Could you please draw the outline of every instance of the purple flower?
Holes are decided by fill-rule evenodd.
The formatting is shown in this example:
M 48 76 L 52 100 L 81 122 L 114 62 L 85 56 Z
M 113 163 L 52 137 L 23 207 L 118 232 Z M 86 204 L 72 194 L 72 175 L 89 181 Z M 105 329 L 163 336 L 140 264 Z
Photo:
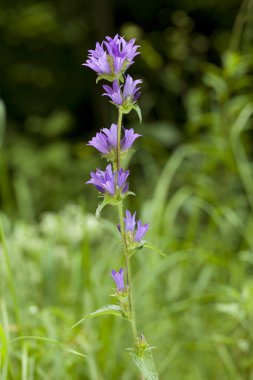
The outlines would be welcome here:
M 133 62 L 134 57 L 138 54 L 137 50 L 139 46 L 135 44 L 135 39 L 131 39 L 130 41 L 126 41 L 123 37 L 121 37 L 117 34 L 114 38 L 108 37 L 100 44 L 96 42 L 96 46 L 95 50 L 89 50 L 88 58 L 83 65 L 89 67 L 93 70 L 99 75 L 104 76 L 110 76 L 105 79 L 112 80 L 116 78 L 121 76 L 125 71 Z
M 136 242 L 140 242 L 143 238 L 147 231 L 149 227 L 149 226 L 148 222 L 147 224 L 142 224 L 142 223 L 139 219 L 137 222 L 137 227 L 135 236 L 135 240 Z
M 126 151 L 126 150 L 130 149 L 136 139 L 142 135 L 135 133 L 133 128 L 129 129 L 124 129 L 123 127 L 124 131 L 124 136 L 121 141 L 121 147 L 122 151 Z
M 124 282 L 124 270 L 122 267 L 118 272 L 114 270 L 112 270 L 111 274 L 116 285 L 118 291 L 123 291 L 125 287 Z
M 97 169 L 95 173 L 91 171 L 91 179 L 85 183 L 89 184 L 93 184 L 96 187 L 98 191 L 104 194 L 106 194 L 115 195 L 117 188 L 118 187 L 121 191 L 123 194 L 127 192 L 129 186 L 127 182 L 126 184 L 126 181 L 129 175 L 129 171 L 123 171 L 123 168 L 118 171 L 119 172 L 115 171 L 113 173 L 111 164 L 109 164 L 106 168 L 106 170 L 104 171 Z
M 136 214 L 135 212 L 132 216 L 129 210 L 126 210 L 126 217 L 124 218 L 125 226 L 126 233 L 129 241 L 129 243 L 136 242 L 141 242 L 149 227 L 149 224 L 143 224 L 139 219 L 136 224 L 136 220 L 135 218 Z M 136 229 L 136 225 L 137 223 L 137 227 Z
M 116 151 L 117 147 L 117 124 L 112 124 L 110 129 L 105 128 L 100 131 L 102 132 L 97 133 L 95 137 L 92 138 L 87 145 L 95 147 L 98 151 L 104 155 L 107 155 Z M 134 129 L 124 129 L 123 127 L 124 131 L 124 136 L 121 141 L 121 149 L 123 152 L 130 149 L 136 138 L 142 135 L 134 133 Z
M 124 86 L 119 84 L 119 81 L 115 80 L 113 82 L 112 86 L 106 85 L 103 86 L 103 87 L 105 91 L 104 96 L 108 96 L 115 105 L 127 107 L 132 106 L 136 103 L 141 94 L 140 89 L 140 87 L 136 87 L 141 83 L 142 83 L 142 80 L 133 80 L 133 78 L 129 75 L 127 75 L 125 81 Z M 123 91 L 122 89 L 123 86 Z

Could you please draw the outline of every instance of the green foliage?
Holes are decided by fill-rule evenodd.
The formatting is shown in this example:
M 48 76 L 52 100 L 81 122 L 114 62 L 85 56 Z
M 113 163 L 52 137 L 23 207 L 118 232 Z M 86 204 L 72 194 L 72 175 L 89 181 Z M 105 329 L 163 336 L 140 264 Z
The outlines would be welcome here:
M 138 73 L 143 73 L 145 95 L 141 107 L 147 121 L 142 126 L 131 124 L 144 138 L 137 141 L 138 149 L 125 164 L 131 168 L 131 189 L 141 197 L 127 197 L 130 209 L 137 208 L 143 220 L 150 222 L 150 229 L 144 247 L 132 255 L 133 273 L 138 330 L 148 332 L 148 338 L 157 348 L 153 353 L 160 379 L 186 380 L 243 380 L 252 378 L 253 269 L 253 172 L 252 165 L 253 63 L 250 45 L 252 27 L 245 13 L 252 2 L 244 2 L 244 17 L 236 20 L 233 49 L 227 49 L 229 40 L 224 17 L 217 11 L 236 9 L 236 3 L 211 1 L 181 1 L 182 7 L 200 12 L 204 9 L 216 17 L 218 28 L 210 39 L 194 28 L 194 20 L 183 10 L 172 11 L 163 29 L 144 32 L 148 28 L 133 23 L 121 25 L 124 36 L 137 36 L 143 52 L 136 65 Z M 77 105 L 85 103 L 86 114 L 90 116 L 91 93 L 88 76 L 81 80 L 77 72 L 86 49 L 85 45 L 91 32 L 89 22 L 90 12 L 82 14 L 76 1 L 71 12 L 66 2 L 62 8 L 45 2 L 35 4 L 23 2 L 16 10 L 3 1 L 0 14 L 0 24 L 3 40 L 1 51 L 5 98 L 0 107 L 0 194 L 2 207 L 0 229 L 0 380 L 40 380 L 48 379 L 81 380 L 136 379 L 139 372 L 131 365 L 126 347 L 133 347 L 131 336 L 126 333 L 125 320 L 109 314 L 102 318 L 88 318 L 73 329 L 71 327 L 83 316 L 109 302 L 113 286 L 110 269 L 122 266 L 120 240 L 117 229 L 114 208 L 104 208 L 110 220 L 97 220 L 92 213 L 96 207 L 94 197 L 83 183 L 89 178 L 89 171 L 99 165 L 94 153 L 81 142 L 89 138 L 77 136 L 75 114 Z M 156 2 L 147 1 L 146 7 L 133 1 L 120 3 L 120 8 L 135 5 L 135 22 L 145 14 L 156 14 L 158 24 L 167 12 L 155 12 Z M 136 365 L 144 371 L 154 372 L 150 361 L 133 354 Z M 5 126 L 5 108 L 7 108 L 8 122 Z M 98 121 L 98 128 L 105 126 Z

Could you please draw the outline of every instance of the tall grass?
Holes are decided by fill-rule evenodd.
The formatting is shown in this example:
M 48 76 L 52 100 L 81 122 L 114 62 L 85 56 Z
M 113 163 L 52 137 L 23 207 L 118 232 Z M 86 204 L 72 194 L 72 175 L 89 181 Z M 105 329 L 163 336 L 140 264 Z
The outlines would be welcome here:
M 253 336 L 252 328 L 253 320 L 253 233 L 252 116 L 253 112 L 252 77 L 253 60 L 249 53 L 230 51 L 224 55 L 221 67 L 206 64 L 201 85 L 190 89 L 183 99 L 187 113 L 187 141 L 173 151 L 162 169 L 156 166 L 154 153 L 145 152 L 145 163 L 140 167 L 149 189 L 150 165 L 156 182 L 153 192 L 145 199 L 147 189 L 143 188 L 142 210 L 143 220 L 150 220 L 151 228 L 146 238 L 159 246 L 159 250 L 145 248 L 145 254 L 132 256 L 134 274 L 136 306 L 141 326 L 150 335 L 146 338 L 159 348 L 154 353 L 161 379 L 186 380 L 253 380 L 253 360 L 252 356 Z M 110 276 L 110 268 L 121 266 L 120 243 L 114 224 L 102 219 L 99 223 L 89 211 L 89 198 L 84 205 L 70 204 L 60 211 L 43 214 L 38 222 L 30 223 L 18 218 L 14 223 L 2 213 L 0 235 L 0 380 L 79 379 L 96 380 L 135 380 L 136 374 L 122 348 L 131 346 L 131 338 L 124 329 L 124 323 L 112 316 L 89 320 L 75 328 L 71 328 L 81 317 L 106 303 L 113 285 Z M 1 194 L 9 195 L 1 184 Z

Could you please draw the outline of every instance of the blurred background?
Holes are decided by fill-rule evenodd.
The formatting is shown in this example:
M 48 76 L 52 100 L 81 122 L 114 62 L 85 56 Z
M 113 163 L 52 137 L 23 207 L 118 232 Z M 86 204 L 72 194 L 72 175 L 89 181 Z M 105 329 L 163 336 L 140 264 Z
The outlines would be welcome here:
M 135 142 L 135 151 L 124 164 L 131 171 L 130 186 L 137 196 L 127 200 L 127 206 L 151 226 L 147 238 L 158 249 L 145 249 L 133 258 L 136 309 L 139 328 L 155 348 L 154 356 L 161 379 L 188 380 L 253 380 L 253 279 L 253 178 L 252 174 L 253 54 L 253 0 L 227 0 L 149 0 L 136 2 L 132 0 L 54 1 L 2 0 L 0 6 L 0 200 L 1 212 L 0 235 L 0 372 L 2 380 L 64 379 L 123 380 L 137 379 L 138 375 L 125 348 L 131 346 L 131 336 L 125 323 L 112 316 L 89 320 L 74 329 L 70 327 L 86 314 L 114 300 L 109 298 L 113 287 L 110 271 L 123 265 L 118 233 L 116 227 L 117 215 L 113 207 L 104 209 L 100 223 L 93 216 L 98 202 L 96 190 L 85 185 L 90 171 L 106 165 L 93 148 L 86 145 L 99 129 L 110 126 L 116 117 L 114 109 L 102 95 L 101 83 L 95 84 L 96 74 L 82 65 L 87 58 L 87 50 L 94 48 L 96 42 L 118 33 L 128 39 L 135 37 L 142 50 L 128 71 L 134 78 L 143 79 L 141 103 L 143 122 L 140 126 L 135 113 L 131 113 L 124 118 L 124 126 L 133 128 L 144 137 Z

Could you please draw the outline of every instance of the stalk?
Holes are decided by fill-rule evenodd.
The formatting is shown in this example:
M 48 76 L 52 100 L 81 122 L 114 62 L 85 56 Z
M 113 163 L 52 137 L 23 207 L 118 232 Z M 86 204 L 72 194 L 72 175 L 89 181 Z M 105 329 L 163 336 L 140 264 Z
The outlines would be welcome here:
M 117 144 L 116 161 L 117 171 L 119 171 L 120 167 L 120 157 L 121 149 L 120 145 L 121 141 L 121 136 L 122 118 L 122 113 L 119 109 L 118 115 L 117 128 Z
M 119 217 L 121 234 L 122 241 L 123 245 L 125 260 L 126 277 L 128 286 L 129 298 L 130 321 L 131 323 L 132 331 L 135 342 L 137 338 L 137 333 L 136 322 L 134 306 L 133 293 L 132 279 L 131 272 L 131 268 L 129 254 L 127 247 L 125 233 L 125 229 L 123 215 L 123 205 L 121 201 L 118 206 Z
M 129 300 L 130 320 L 134 339 L 136 342 L 137 336 L 137 331 L 135 313 L 134 307 L 133 292 L 131 269 L 130 259 L 128 250 L 127 245 L 125 233 L 125 229 L 123 213 L 123 201 L 120 201 L 118 205 L 118 209 L 120 226 L 121 236 L 123 247 L 125 260 L 125 264 L 126 276 L 129 294 Z M 120 145 L 121 137 L 122 117 L 122 113 L 119 109 L 117 127 L 117 153 L 116 162 L 117 170 L 119 170 L 121 165 L 120 160 Z

